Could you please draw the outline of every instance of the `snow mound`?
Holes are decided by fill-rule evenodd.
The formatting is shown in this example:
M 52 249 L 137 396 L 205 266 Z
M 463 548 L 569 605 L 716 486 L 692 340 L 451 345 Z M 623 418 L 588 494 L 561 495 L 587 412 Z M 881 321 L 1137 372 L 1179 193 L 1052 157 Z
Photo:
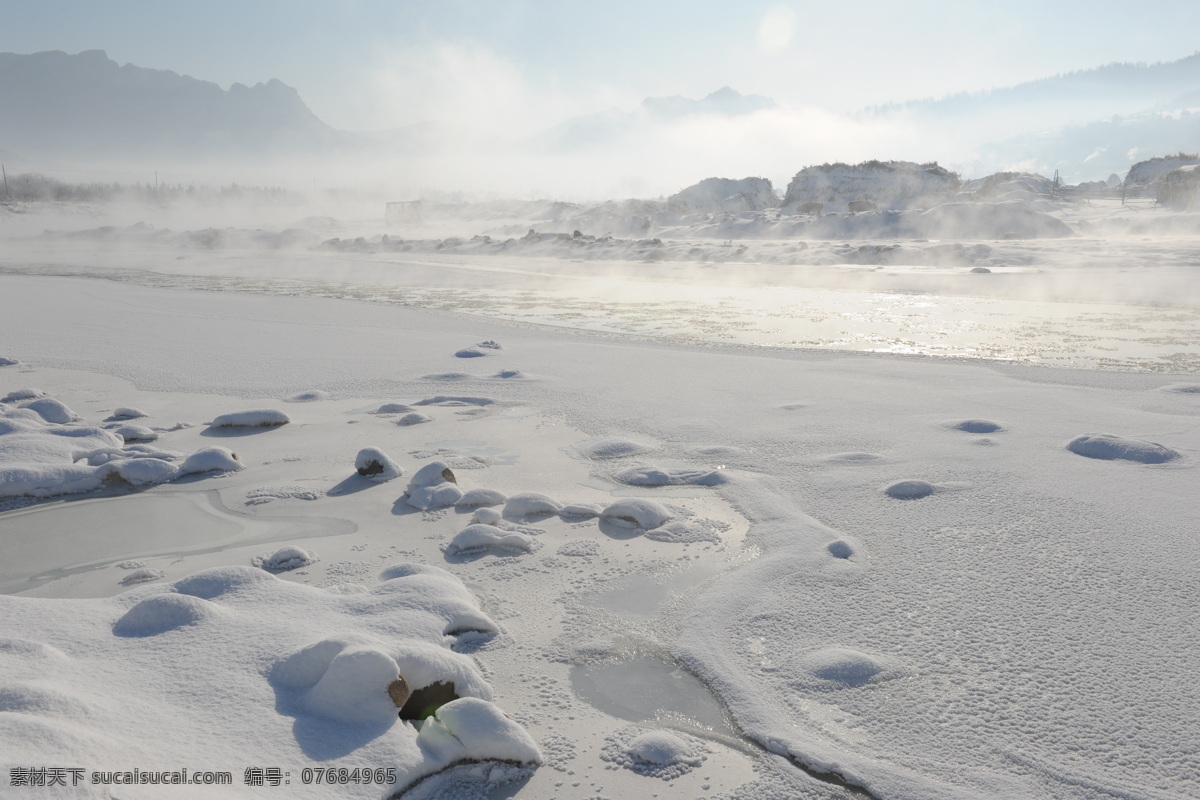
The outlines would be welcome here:
M 5 357 L 0 357 L 0 367 L 14 366 L 20 363 L 18 360 Z
M 728 477 L 719 470 L 708 470 L 685 468 L 664 468 L 649 466 L 636 466 L 616 473 L 614 477 L 617 481 L 630 485 L 654 487 L 684 485 L 715 486 L 727 483 Z
M 251 560 L 254 566 L 269 572 L 279 572 L 292 570 L 311 565 L 317 560 L 315 554 L 296 546 L 285 546 L 269 554 L 256 556 Z
M 403 415 L 395 420 L 394 424 L 405 427 L 434 421 L 433 418 L 419 412 L 411 412 Z
M 379 649 L 367 646 L 342 648 L 329 662 L 317 682 L 302 695 L 301 703 L 309 713 L 347 724 L 388 724 L 397 717 L 397 710 L 388 695 L 387 688 L 401 673 L 394 659 Z
M 5 403 L 15 403 L 27 400 L 30 400 L 45 396 L 45 392 L 39 389 L 33 388 L 25 388 L 12 391 L 7 394 L 2 398 L 0 398 L 0 402 Z
M 153 595 L 135 604 L 113 626 L 113 634 L 124 637 L 139 637 L 154 636 L 184 627 L 199 624 L 216 616 L 220 611 L 214 604 L 204 599 L 186 594 L 164 593 Z
M 635 455 L 653 450 L 652 446 L 626 439 L 613 437 L 609 437 L 593 441 L 580 447 L 579 451 L 584 457 L 592 459 L 614 459 Z
M 233 452 L 226 448 L 220 447 L 209 447 L 197 451 L 186 458 L 180 466 L 180 474 L 195 474 L 216 471 L 224 472 L 242 470 L 244 466 Z
M 496 401 L 492 398 L 469 396 L 456 396 L 439 395 L 432 397 L 423 399 L 413 404 L 419 406 L 435 405 L 452 407 L 471 406 L 486 406 L 494 404 Z
M 40 398 L 22 404 L 20 407 L 35 412 L 47 422 L 58 424 L 66 424 L 76 421 L 81 418 L 60 401 L 52 398 Z
M 60 600 L 0 595 L 0 615 L 6 625 L 0 648 L 6 685 L 0 694 L 6 724 L 0 727 L 0 751 L 14 764 L 30 762 L 35 753 L 99 764 L 128 753 L 148 754 L 155 763 L 201 762 L 213 769 L 240 771 L 238 753 L 255 752 L 265 762 L 286 763 L 314 755 L 307 742 L 321 749 L 320 764 L 333 769 L 381 762 L 395 768 L 397 792 L 460 761 L 540 763 L 541 755 L 529 735 L 490 701 L 493 693 L 471 658 L 450 650 L 447 631 L 496 629 L 458 579 L 435 567 L 413 565 L 371 591 L 332 591 L 283 580 L 251 567 L 221 568 L 177 581 L 174 586 L 144 586 L 113 598 Z M 401 674 L 414 694 L 438 686 L 421 716 L 435 715 L 422 740 L 415 727 L 401 724 L 389 687 Z M 378 788 L 343 786 L 339 797 L 378 797 Z M 249 797 L 254 789 L 223 789 L 220 796 Z M 209 590 L 188 595 L 180 590 L 204 586 Z
M 357 474 L 376 482 L 384 482 L 399 477 L 403 474 L 402 468 L 380 449 L 373 447 L 368 447 L 360 450 L 355 459 L 355 467 Z
M 501 513 L 493 508 L 486 507 L 476 508 L 471 517 L 470 522 L 475 523 L 481 523 L 495 526 L 499 526 L 503 520 Z
M 385 414 L 404 413 L 412 411 L 411 407 L 407 405 L 399 403 L 386 403 L 380 405 L 377 409 L 368 413 L 377 414 Z
M 855 649 L 837 646 L 822 648 L 805 654 L 799 660 L 799 666 L 807 675 L 830 688 L 850 688 L 859 687 L 888 677 L 890 672 L 894 671 L 886 660 Z
M 638 498 L 626 498 L 610 504 L 601 513 L 601 520 L 626 528 L 648 530 L 656 528 L 667 522 L 672 516 L 665 506 L 653 500 Z
M 980 434 L 992 433 L 1004 430 L 1004 427 L 999 423 L 990 420 L 982 419 L 965 419 L 967 420 L 955 421 L 946 423 L 946 426 L 952 429 L 969 433 Z
M 153 485 L 170 481 L 182 474 L 181 468 L 168 461 L 152 458 L 132 458 L 108 462 L 108 467 L 112 470 L 123 480 L 135 486 Z
M 294 403 L 313 402 L 328 400 L 331 396 L 328 392 L 321 390 L 308 390 L 285 398 L 284 402 Z
M 156 580 L 163 578 L 165 574 L 164 570 L 143 567 L 134 570 L 125 575 L 119 582 L 123 586 L 131 586 Z
M 584 504 L 575 503 L 564 505 L 559 512 L 560 517 L 567 520 L 581 520 L 599 517 L 603 511 L 603 506 L 596 504 Z
M 850 559 L 855 553 L 854 548 L 846 540 L 840 539 L 829 543 L 826 547 L 827 552 L 834 557 L 840 559 Z
M 824 458 L 825 462 L 833 464 L 866 464 L 881 461 L 885 458 L 882 455 L 868 452 L 845 452 L 833 454 Z
M 702 765 L 710 751 L 709 747 L 696 737 L 675 731 L 626 729 L 608 737 L 601 753 L 602 760 L 610 762 L 641 775 L 671 781 L 688 773 Z
M 463 497 L 463 491 L 456 485 L 457 481 L 450 467 L 444 461 L 434 461 L 417 470 L 410 480 L 405 498 L 406 503 L 421 510 L 428 510 L 453 506 Z
M 1185 394 L 1196 394 L 1200 395 L 1200 384 L 1178 383 L 1180 384 L 1172 384 L 1160 387 L 1160 391 Z
M 466 491 L 455 505 L 460 508 L 475 508 L 499 506 L 505 504 L 509 498 L 503 493 L 495 490 L 479 488 Z
M 473 522 L 454 536 L 447 548 L 448 555 L 462 555 L 490 551 L 501 551 L 532 552 L 537 544 L 533 538 L 528 535 L 514 531 L 506 531 L 491 525 Z
M 143 418 L 149 416 L 143 411 L 133 407 L 117 407 L 106 420 L 111 421 L 119 421 Z
M 499 351 L 503 349 L 500 344 L 491 340 L 479 343 L 476 345 L 458 350 L 454 355 L 459 358 L 468 358 L 483 357 L 497 355 Z
M 153 430 L 147 427 L 136 425 L 122 425 L 112 430 L 127 443 L 146 442 L 156 441 L 159 437 L 159 434 Z
M 147 445 L 126 443 L 112 431 L 80 424 L 50 422 L 29 408 L 6 408 L 0 412 L 0 497 L 43 497 L 90 492 L 112 483 L 122 481 L 137 486 L 166 482 L 186 474 L 214 469 L 237 469 L 241 467 L 227 450 L 220 464 L 204 464 L 203 450 L 185 459 L 182 454 L 158 450 Z
M 1089 458 L 1105 460 L 1125 460 L 1148 464 L 1166 463 L 1182 456 L 1178 451 L 1157 443 L 1122 437 L 1110 434 L 1084 434 L 1073 439 L 1066 446 L 1072 452 Z
M 839 163 L 805 167 L 794 176 L 786 189 L 783 204 L 789 207 L 821 203 L 825 212 L 853 210 L 849 204 L 865 202 L 882 209 L 903 209 L 927 205 L 949 198 L 958 190 L 960 183 L 958 176 L 934 163 L 926 164 L 892 161 L 888 162 L 869 161 L 854 165 Z
M 256 409 L 239 412 L 234 412 L 218 416 L 212 420 L 209 427 L 218 428 L 276 427 L 287 424 L 291 421 L 287 414 L 279 410 L 267 409 Z
M 536 744 L 526 731 L 491 703 L 478 698 L 464 697 L 442 706 L 422 724 L 417 740 L 421 746 L 436 754 L 445 762 L 452 763 L 469 759 L 478 761 L 480 753 L 487 753 L 489 758 L 525 764 L 542 764 L 542 755 Z
M 535 492 L 522 492 L 509 497 L 503 509 L 503 516 L 508 519 L 521 520 L 533 517 L 556 515 L 562 510 L 562 504 L 546 495 Z
M 748 177 L 741 180 L 713 177 L 705 179 L 670 196 L 667 201 L 667 206 L 670 211 L 683 214 L 696 213 L 738 213 L 768 209 L 778 205 L 778 198 L 769 179 L 755 177 Z
M 927 481 L 910 479 L 897 482 L 890 485 L 884 490 L 888 496 L 896 499 L 909 500 L 924 498 L 932 494 L 936 488 Z
M 173 585 L 176 592 L 204 599 L 210 600 L 253 587 L 268 584 L 275 579 L 259 570 L 244 566 L 223 566 L 199 571 L 177 581 Z
M 457 483 L 456 477 L 448 465 L 442 461 L 433 461 L 417 470 L 410 479 L 410 487 L 434 486 L 444 482 Z

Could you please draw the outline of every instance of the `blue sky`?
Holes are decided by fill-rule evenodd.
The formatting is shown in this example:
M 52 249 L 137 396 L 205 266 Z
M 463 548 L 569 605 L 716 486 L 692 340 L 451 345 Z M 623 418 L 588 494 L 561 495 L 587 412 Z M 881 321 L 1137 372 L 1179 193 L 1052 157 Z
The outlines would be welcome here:
M 610 0 L 602 4 L 536 0 L 288 0 L 177 2 L 155 0 L 5 0 L 0 15 L 0 52 L 103 49 L 117 62 L 177 71 L 226 86 L 277 78 L 297 88 L 315 113 L 338 128 L 357 129 L 392 127 L 431 118 L 464 116 L 469 123 L 496 119 L 532 130 L 576 113 L 613 107 L 631 108 L 644 96 L 674 94 L 698 97 L 727 84 L 745 93 L 765 94 L 790 107 L 850 110 L 877 103 L 995 87 L 1116 61 L 1169 61 L 1200 51 L 1200 3 L 1190 0 L 1127 2 L 1060 0 L 970 2 L 865 0 L 854 3 Z

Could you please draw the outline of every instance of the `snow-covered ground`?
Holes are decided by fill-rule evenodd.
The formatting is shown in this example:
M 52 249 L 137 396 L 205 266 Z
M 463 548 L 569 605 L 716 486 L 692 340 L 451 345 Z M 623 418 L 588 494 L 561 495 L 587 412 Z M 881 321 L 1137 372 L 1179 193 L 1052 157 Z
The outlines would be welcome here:
M 1200 455 L 1200 239 L 1133 238 L 1123 211 L 1100 207 L 1049 214 L 1082 236 L 1048 239 L 781 238 L 679 237 L 516 236 L 515 252 L 488 252 L 491 241 L 408 236 L 419 245 L 402 252 L 364 222 L 265 249 L 247 226 L 219 245 L 139 230 L 97 235 L 95 219 L 41 227 L 85 232 L 9 239 L 0 263 L 0 375 L 0 779 L 10 794 L 127 798 L 263 796 L 436 797 L 1184 798 L 1200 795 L 1200 730 L 1195 462 Z M 91 774 L 182 770 L 229 772 L 231 786 L 99 785 Z M 80 785 L 37 790 L 7 787 L 41 769 L 82 769 Z

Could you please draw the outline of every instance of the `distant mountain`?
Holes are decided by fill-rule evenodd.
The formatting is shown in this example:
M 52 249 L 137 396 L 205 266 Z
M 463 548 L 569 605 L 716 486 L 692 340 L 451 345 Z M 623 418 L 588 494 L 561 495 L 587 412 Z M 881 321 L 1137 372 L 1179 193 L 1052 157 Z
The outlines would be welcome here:
M 1059 125 L 1092 120 L 1108 116 L 1140 112 L 1188 93 L 1200 91 L 1200 52 L 1179 60 L 1152 64 L 1115 63 L 1091 69 L 1070 72 L 1009 87 L 977 92 L 955 94 L 941 99 L 916 100 L 867 109 L 872 114 L 886 114 L 901 111 L 926 117 L 942 119 L 978 115 L 1015 115 L 1037 114 L 1044 125 Z
M 1085 124 L 1064 126 L 983 145 L 971 172 L 976 174 L 1015 169 L 1051 175 L 1057 170 L 1068 183 L 1103 179 L 1114 173 L 1123 177 L 1132 165 L 1146 158 L 1200 150 L 1200 107 L 1114 117 Z
M 257 155 L 283 151 L 321 151 L 336 147 L 343 141 L 340 134 L 315 116 L 292 88 L 276 79 L 250 87 L 235 83 L 226 91 L 216 84 L 167 71 L 117 64 L 98 49 L 71 55 L 56 50 L 25 55 L 0 52 L 0 149 L 26 156 L 96 158 L 139 156 L 201 157 L 219 154 Z
M 645 98 L 637 109 L 630 111 L 611 110 L 572 118 L 550 129 L 537 138 L 537 145 L 563 150 L 612 144 L 655 125 L 665 124 L 700 115 L 739 116 L 776 108 L 776 102 L 770 98 L 758 95 L 744 95 L 726 86 L 700 99 L 687 98 L 679 95 Z

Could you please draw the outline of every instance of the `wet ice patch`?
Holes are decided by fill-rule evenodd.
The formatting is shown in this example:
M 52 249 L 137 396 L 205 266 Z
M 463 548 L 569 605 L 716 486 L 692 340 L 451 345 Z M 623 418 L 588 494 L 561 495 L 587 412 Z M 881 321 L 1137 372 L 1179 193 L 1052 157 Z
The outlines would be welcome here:
M 1104 460 L 1124 460 L 1147 464 L 1166 463 L 1182 456 L 1179 452 L 1158 443 L 1118 436 L 1110 434 L 1099 433 L 1082 435 L 1072 439 L 1066 446 L 1073 453 L 1090 458 Z
M 670 781 L 680 777 L 701 766 L 711 751 L 706 743 L 697 738 L 681 732 L 658 729 L 650 730 L 626 728 L 608 737 L 601 751 L 601 759 L 644 776 Z
M 254 409 L 245 411 L 228 413 L 214 417 L 209 426 L 213 428 L 263 428 L 280 426 L 290 423 L 290 418 L 284 412 L 273 409 Z
M 254 566 L 269 572 L 279 572 L 297 569 L 311 565 L 317 560 L 315 554 L 297 546 L 288 545 L 280 548 L 271 553 L 255 556 L 251 562 Z

